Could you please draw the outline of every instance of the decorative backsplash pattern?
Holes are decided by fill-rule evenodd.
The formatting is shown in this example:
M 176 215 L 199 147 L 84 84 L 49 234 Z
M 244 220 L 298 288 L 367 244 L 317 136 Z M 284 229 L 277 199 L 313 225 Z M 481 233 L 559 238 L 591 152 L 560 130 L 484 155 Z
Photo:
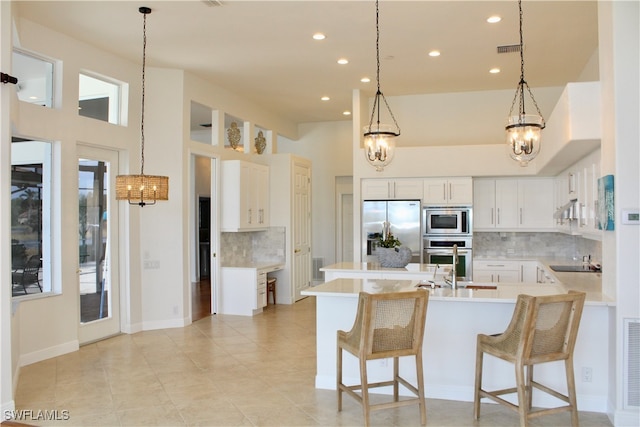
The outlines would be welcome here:
M 222 232 L 220 245 L 221 251 L 221 265 L 226 265 L 239 263 L 258 262 L 285 262 L 285 250 L 286 246 L 285 231 L 285 227 L 271 227 L 265 231 L 245 232 Z
M 600 241 L 588 239 L 578 236 L 569 235 L 561 233 L 487 232 L 475 232 L 473 243 L 474 256 L 490 257 L 495 256 L 547 257 L 554 258 L 573 258 L 581 261 L 583 256 L 591 255 L 591 259 L 595 262 L 602 260 L 602 246 Z

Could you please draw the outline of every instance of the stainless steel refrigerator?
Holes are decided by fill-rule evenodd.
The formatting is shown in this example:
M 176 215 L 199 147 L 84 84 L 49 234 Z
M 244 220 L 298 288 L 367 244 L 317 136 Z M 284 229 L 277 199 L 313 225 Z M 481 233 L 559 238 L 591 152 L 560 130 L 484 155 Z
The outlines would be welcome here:
M 362 260 L 366 262 L 374 262 L 378 259 L 372 254 L 382 233 L 383 223 L 387 220 L 390 224 L 390 230 L 393 235 L 400 240 L 402 245 L 410 248 L 412 252 L 412 263 L 422 263 L 422 251 L 421 204 L 420 200 L 377 200 L 363 202 L 362 217 Z

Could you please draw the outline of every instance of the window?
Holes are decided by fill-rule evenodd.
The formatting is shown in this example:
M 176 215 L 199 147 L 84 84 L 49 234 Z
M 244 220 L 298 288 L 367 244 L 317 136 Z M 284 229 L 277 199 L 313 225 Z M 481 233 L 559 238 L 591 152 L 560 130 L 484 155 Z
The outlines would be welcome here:
M 79 115 L 100 120 L 114 124 L 123 124 L 121 109 L 122 90 L 124 85 L 118 82 L 104 78 L 80 73 L 79 78 Z
M 12 158 L 11 169 L 11 236 L 12 258 L 12 296 L 21 296 L 51 291 L 51 255 L 50 209 L 51 203 L 51 144 L 47 142 L 27 140 L 13 137 L 11 151 Z
M 18 78 L 17 93 L 19 100 L 52 108 L 53 102 L 53 89 L 54 67 L 53 62 L 23 51 L 14 49 L 12 58 L 13 64 L 13 74 Z

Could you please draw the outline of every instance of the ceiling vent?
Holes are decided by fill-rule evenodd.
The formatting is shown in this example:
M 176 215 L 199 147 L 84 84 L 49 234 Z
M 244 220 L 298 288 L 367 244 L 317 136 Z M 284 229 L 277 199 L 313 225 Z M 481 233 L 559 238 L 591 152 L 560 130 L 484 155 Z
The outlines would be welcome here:
M 204 4 L 210 7 L 218 7 L 223 5 L 223 1 L 221 0 L 201 0 Z
M 508 45 L 498 46 L 497 48 L 497 52 L 498 54 L 505 53 L 519 53 L 520 51 L 520 47 L 519 43 L 514 45 Z

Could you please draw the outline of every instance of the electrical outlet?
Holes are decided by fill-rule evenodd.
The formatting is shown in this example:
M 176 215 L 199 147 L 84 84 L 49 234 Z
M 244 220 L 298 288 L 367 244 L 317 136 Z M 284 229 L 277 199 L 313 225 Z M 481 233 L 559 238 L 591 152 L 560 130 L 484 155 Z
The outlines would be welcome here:
M 592 382 L 592 368 L 590 367 L 582 367 L 582 382 Z

